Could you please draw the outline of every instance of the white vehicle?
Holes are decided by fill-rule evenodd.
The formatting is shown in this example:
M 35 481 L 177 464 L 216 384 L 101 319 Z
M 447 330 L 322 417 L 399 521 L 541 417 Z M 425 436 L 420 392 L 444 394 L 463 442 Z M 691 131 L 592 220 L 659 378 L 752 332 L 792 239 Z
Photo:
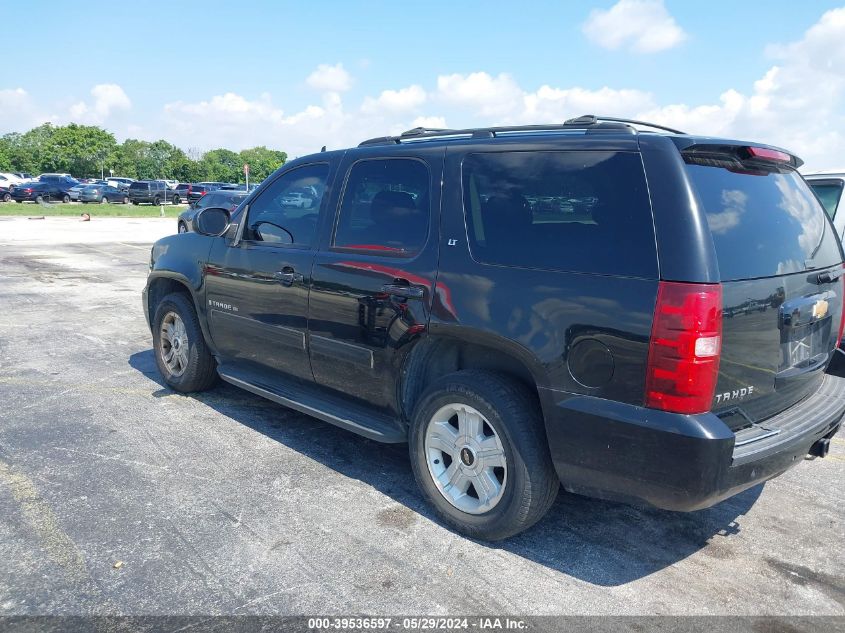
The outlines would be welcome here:
M 179 181 L 177 180 L 164 180 L 165 183 L 170 190 L 174 189 L 179 185 Z
M 305 209 L 310 208 L 313 203 L 313 199 L 305 195 L 301 192 L 293 192 L 284 196 L 281 200 L 281 204 L 284 206 L 296 207 Z
M 25 182 L 25 180 L 11 173 L 0 172 L 0 187 L 4 187 L 9 188 L 16 185 L 21 184 Z

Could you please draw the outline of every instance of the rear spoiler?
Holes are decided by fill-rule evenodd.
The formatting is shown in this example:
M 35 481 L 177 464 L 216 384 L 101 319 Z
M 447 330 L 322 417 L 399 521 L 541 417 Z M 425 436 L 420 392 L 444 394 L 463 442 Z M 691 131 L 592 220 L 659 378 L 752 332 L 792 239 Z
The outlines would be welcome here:
M 732 167 L 761 167 L 784 166 L 796 169 L 803 165 L 804 161 L 797 156 L 779 148 L 765 145 L 744 143 L 720 142 L 722 143 L 696 143 L 680 148 L 682 155 L 691 162 L 716 166 Z

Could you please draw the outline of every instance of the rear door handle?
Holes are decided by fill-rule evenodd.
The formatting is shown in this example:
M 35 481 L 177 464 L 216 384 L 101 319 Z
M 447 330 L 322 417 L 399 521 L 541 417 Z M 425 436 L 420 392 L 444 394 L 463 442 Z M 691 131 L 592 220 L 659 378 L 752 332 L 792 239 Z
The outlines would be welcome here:
M 297 273 L 292 269 L 286 268 L 281 271 L 278 271 L 273 274 L 274 279 L 281 282 L 286 287 L 292 286 L 295 283 L 300 283 L 304 281 L 304 277 L 301 273 Z
M 408 284 L 397 284 L 387 284 L 382 287 L 383 292 L 396 296 L 418 299 L 424 297 L 424 290 L 422 287 Z

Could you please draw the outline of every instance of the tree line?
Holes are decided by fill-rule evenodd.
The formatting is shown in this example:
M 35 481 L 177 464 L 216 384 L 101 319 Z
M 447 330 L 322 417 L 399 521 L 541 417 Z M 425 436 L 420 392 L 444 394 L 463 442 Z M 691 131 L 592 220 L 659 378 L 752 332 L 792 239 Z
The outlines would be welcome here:
M 151 142 L 133 139 L 118 143 L 113 134 L 99 127 L 73 124 L 57 126 L 46 123 L 23 133 L 8 133 L 0 137 L 0 172 L 26 172 L 34 175 L 47 172 L 69 173 L 78 178 L 98 178 L 103 174 L 139 179 L 173 179 L 184 182 L 216 181 L 237 183 L 244 181 L 243 164 L 250 164 L 250 182 L 262 180 L 287 161 L 286 153 L 261 146 L 236 152 L 224 148 L 216 149 L 191 157 L 181 149 L 163 140 Z

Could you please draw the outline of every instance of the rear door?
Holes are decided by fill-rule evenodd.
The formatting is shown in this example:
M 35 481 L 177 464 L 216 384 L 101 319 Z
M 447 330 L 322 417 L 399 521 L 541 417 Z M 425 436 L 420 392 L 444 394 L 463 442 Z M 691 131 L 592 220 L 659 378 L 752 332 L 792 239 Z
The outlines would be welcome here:
M 742 147 L 706 156 L 694 151 L 684 153 L 687 172 L 712 234 L 723 291 L 723 330 L 721 362 L 714 407 L 732 428 L 741 428 L 780 412 L 817 390 L 834 349 L 839 330 L 843 302 L 842 255 L 839 241 L 824 209 L 797 171 L 780 163 L 743 160 Z
M 349 152 L 338 174 L 345 174 L 341 199 L 332 206 L 338 209 L 334 229 L 317 255 L 313 273 L 309 315 L 309 346 L 315 380 L 324 386 L 346 394 L 354 394 L 365 403 L 387 410 L 393 410 L 396 398 L 396 383 L 404 353 L 424 330 L 428 321 L 437 266 L 440 190 L 444 148 L 401 147 L 388 152 L 390 156 Z M 306 188 L 299 192 L 309 206 L 313 194 Z

